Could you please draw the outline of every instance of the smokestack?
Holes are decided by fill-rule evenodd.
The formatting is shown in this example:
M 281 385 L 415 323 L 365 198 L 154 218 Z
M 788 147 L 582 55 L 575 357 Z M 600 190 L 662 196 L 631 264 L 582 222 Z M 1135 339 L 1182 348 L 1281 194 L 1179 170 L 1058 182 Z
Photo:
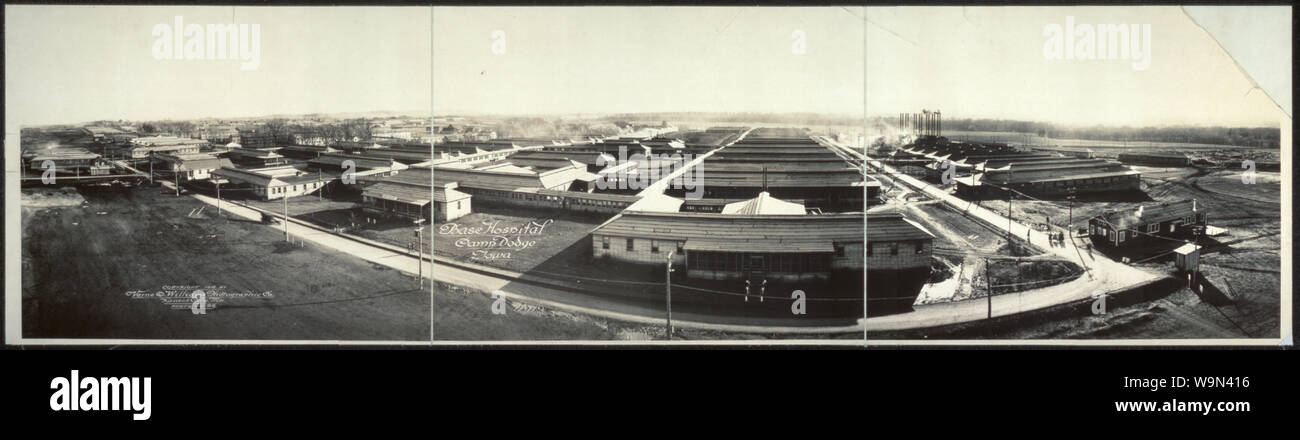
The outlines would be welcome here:
M 942 128 L 942 117 L 941 112 L 936 112 L 937 121 L 936 132 L 936 136 L 941 136 Z

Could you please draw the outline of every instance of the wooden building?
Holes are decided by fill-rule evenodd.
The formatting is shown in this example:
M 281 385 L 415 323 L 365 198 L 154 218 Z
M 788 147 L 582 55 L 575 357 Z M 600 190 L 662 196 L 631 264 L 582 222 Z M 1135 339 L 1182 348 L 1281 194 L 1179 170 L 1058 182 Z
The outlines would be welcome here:
M 179 154 L 161 153 L 154 156 L 163 164 L 162 171 L 166 174 L 179 174 L 179 180 L 188 181 L 207 180 L 215 170 L 225 167 L 233 168 L 233 164 L 227 159 L 222 159 L 210 154 Z
M 397 218 L 414 219 L 423 218 L 427 220 L 431 217 L 431 198 L 437 196 L 433 191 L 430 169 L 412 168 L 397 174 L 386 177 L 365 187 L 362 192 L 363 212 L 374 218 Z
M 1139 245 L 1150 240 L 1161 240 L 1154 237 L 1166 237 L 1180 239 L 1192 238 L 1194 228 L 1206 226 L 1209 214 L 1192 199 L 1182 201 L 1140 206 L 1135 209 L 1108 211 L 1089 219 L 1088 224 L 1088 235 L 1094 243 L 1104 246 L 1117 247 Z
M 322 189 L 326 184 L 339 177 L 326 175 L 316 170 L 310 170 L 289 165 L 253 169 L 238 169 L 230 167 L 223 167 L 212 172 L 213 176 L 222 178 L 230 182 L 235 186 L 250 189 L 252 194 L 265 200 L 272 200 L 309 194 Z
M 663 265 L 670 250 L 674 252 L 674 264 L 686 266 L 686 277 L 716 280 L 752 280 L 775 279 L 788 281 L 828 279 L 833 270 L 863 270 L 863 214 L 809 215 L 735 215 L 700 213 L 635 211 L 628 210 L 592 231 L 593 256 L 627 262 Z

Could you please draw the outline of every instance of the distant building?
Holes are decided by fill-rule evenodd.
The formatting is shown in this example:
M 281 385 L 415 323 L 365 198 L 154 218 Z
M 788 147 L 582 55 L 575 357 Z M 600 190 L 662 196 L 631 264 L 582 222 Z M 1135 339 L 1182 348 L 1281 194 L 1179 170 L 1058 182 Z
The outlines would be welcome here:
M 1205 227 L 1209 214 L 1198 206 L 1195 199 L 1152 205 L 1144 205 L 1134 209 L 1105 212 L 1090 219 L 1088 223 L 1088 235 L 1094 243 L 1116 247 L 1140 244 L 1156 237 L 1191 238 L 1194 227 Z
M 1002 167 L 992 168 L 986 166 L 981 173 L 955 179 L 958 195 L 964 197 L 1004 197 L 1008 188 L 1022 193 L 1039 196 L 1057 196 L 1062 195 L 1122 191 L 1138 191 L 1141 187 L 1141 173 L 1119 163 L 1098 159 L 1074 159 L 1066 161 L 1032 162 L 1010 162 Z
M 204 180 L 208 179 L 213 171 L 225 167 L 234 167 L 229 159 L 224 159 L 208 154 L 183 154 L 161 153 L 154 156 L 164 164 L 162 172 L 180 174 L 180 180 L 187 181 Z
M 239 133 L 235 127 L 227 125 L 211 125 L 200 130 L 200 138 L 216 144 L 226 144 L 232 141 L 237 140 Z
M 1117 158 L 1121 163 L 1131 164 L 1157 166 L 1164 166 L 1183 167 L 1191 165 L 1191 159 L 1184 154 L 1171 152 L 1135 152 L 1131 153 L 1120 153 Z
M 29 169 L 33 171 L 42 172 L 47 169 L 46 162 L 52 163 L 55 173 L 95 175 L 106 175 L 111 173 L 111 167 L 102 159 L 100 155 L 79 149 L 52 149 L 33 156 L 29 160 Z
M 259 150 L 243 148 L 232 148 L 225 154 L 235 163 L 241 166 L 248 167 L 266 167 L 285 164 L 287 160 L 284 156 L 270 150 Z
M 384 177 L 394 175 L 410 167 L 390 158 L 378 158 L 359 155 L 332 153 L 324 153 L 307 162 L 310 166 L 324 170 L 328 173 L 339 175 L 344 172 L 352 172 L 359 176 L 369 176 Z
M 238 138 L 237 140 L 241 147 L 247 149 L 267 149 L 275 147 L 277 143 L 275 135 L 267 129 L 239 129 L 237 132 Z
M 238 169 L 227 167 L 221 168 L 212 172 L 212 176 L 218 176 L 232 182 L 235 186 L 250 189 L 253 194 L 265 200 L 272 200 L 309 194 L 322 188 L 331 181 L 339 177 L 326 175 L 315 170 L 309 170 L 288 165 L 253 169 Z
M 362 192 L 363 211 L 369 216 L 381 218 L 429 219 L 431 215 L 430 209 L 432 190 L 432 178 L 429 169 L 413 168 L 398 174 L 384 178 L 366 187 Z
M 193 154 L 199 153 L 201 147 L 208 144 L 206 140 L 193 139 L 170 136 L 155 136 L 153 137 L 142 137 L 131 139 L 129 148 L 131 158 L 139 159 L 148 157 L 154 153 Z

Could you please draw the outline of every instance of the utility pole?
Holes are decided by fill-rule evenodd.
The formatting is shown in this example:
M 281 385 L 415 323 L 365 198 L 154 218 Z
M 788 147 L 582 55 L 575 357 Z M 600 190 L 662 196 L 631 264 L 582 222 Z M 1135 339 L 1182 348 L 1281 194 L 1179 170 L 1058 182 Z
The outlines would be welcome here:
M 150 169 L 149 174 L 150 183 L 152 186 L 153 182 L 153 164 L 152 157 L 151 155 L 148 157 Z
M 666 334 L 668 340 L 672 340 L 673 334 L 673 330 L 671 316 L 671 273 L 674 271 L 672 266 L 675 250 L 671 250 L 668 254 L 666 262 L 666 317 Z
M 1198 288 L 1200 284 L 1199 279 L 1199 262 L 1201 255 L 1199 242 L 1201 229 L 1201 225 L 1194 225 L 1192 231 L 1194 238 L 1194 244 L 1197 257 L 1197 263 L 1193 269 L 1193 293 L 1200 293 L 1201 289 Z
M 288 229 L 289 219 L 287 208 L 287 200 L 288 196 L 287 193 L 282 193 L 283 207 L 284 216 L 283 220 L 284 224 L 285 240 L 290 242 Z M 268 189 L 269 192 L 269 186 Z
M 422 233 L 424 218 L 419 218 L 415 220 L 416 226 L 415 231 L 417 238 L 417 264 L 418 268 L 417 272 L 418 276 L 418 282 L 419 288 L 423 289 L 423 277 L 422 273 L 423 265 L 423 258 L 422 247 L 423 249 Z
M 1077 197 L 1077 187 L 1071 186 L 1069 190 L 1069 196 L 1067 197 L 1069 201 L 1067 230 L 1068 230 L 1072 237 L 1073 232 L 1072 213 L 1073 202 Z
M 221 213 L 221 206 L 220 201 L 221 203 L 220 188 L 220 181 L 216 182 L 217 205 L 219 216 Z
M 992 317 L 992 305 L 991 301 L 993 296 L 993 281 L 989 274 L 989 260 L 986 256 L 985 261 L 985 270 L 987 286 L 987 317 L 990 318 Z
M 175 178 L 175 184 L 176 188 L 175 189 L 177 198 L 179 195 L 179 171 L 178 171 L 174 169 L 173 173 Z
M 1008 228 L 1007 232 L 1008 248 L 1010 250 L 1014 247 L 1013 241 L 1012 224 L 1012 202 L 1014 198 L 1014 194 L 1010 188 L 1008 183 L 1007 193 L 1008 195 L 1007 199 L 1008 203 L 1008 211 L 1007 215 L 1008 219 Z

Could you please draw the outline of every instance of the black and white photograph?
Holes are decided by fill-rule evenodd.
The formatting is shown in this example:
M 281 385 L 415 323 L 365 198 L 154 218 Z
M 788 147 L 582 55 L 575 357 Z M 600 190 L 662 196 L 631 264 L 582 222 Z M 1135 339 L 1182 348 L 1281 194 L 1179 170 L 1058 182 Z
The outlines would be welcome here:
M 146 6 L 66 4 L 5 6 L 5 334 L 9 344 L 693 345 L 899 346 L 904 345 L 1289 345 L 1291 340 L 1291 7 L 1282 6 L 441 6 Z
M 874 202 L 880 183 L 864 178 L 863 8 L 851 7 L 436 7 L 434 11 L 433 183 L 434 333 L 435 341 L 808 341 L 860 346 L 863 342 L 864 208 Z M 903 243 L 929 242 L 930 236 L 902 217 L 882 216 Z
M 868 344 L 904 341 L 1076 341 L 1107 345 L 1129 341 L 1275 345 L 1290 337 L 1290 228 L 1291 100 L 1291 7 L 1131 7 L 880 7 L 867 9 L 867 173 L 882 182 L 880 204 L 867 208 L 868 219 L 886 211 L 900 214 L 932 233 L 925 246 L 928 276 L 902 290 L 868 284 Z M 900 253 L 893 245 L 871 244 L 873 224 L 868 221 L 868 271 L 876 255 Z
M 421 212 L 428 214 L 428 183 L 411 185 L 411 178 L 428 177 L 431 160 L 430 8 L 387 7 L 228 7 L 11 5 L 5 7 L 6 337 L 8 343 L 210 343 L 218 341 L 270 342 L 429 342 L 429 245 L 420 238 Z

